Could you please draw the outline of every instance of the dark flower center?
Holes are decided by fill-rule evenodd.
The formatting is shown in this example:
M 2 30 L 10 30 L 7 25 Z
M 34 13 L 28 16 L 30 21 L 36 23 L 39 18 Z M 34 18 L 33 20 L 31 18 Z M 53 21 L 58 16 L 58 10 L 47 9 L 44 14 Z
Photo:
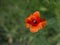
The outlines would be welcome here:
M 34 21 L 33 19 L 31 24 L 34 26 L 35 26 L 39 23 L 38 22 L 35 18 Z
M 34 20 L 33 23 L 36 24 L 37 22 L 37 20 Z

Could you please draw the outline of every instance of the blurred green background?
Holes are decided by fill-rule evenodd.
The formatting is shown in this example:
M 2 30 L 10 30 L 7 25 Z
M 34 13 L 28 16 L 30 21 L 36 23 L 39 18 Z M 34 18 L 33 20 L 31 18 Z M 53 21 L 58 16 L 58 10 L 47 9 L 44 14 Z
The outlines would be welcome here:
M 60 45 L 60 0 L 0 0 L 0 45 Z M 47 24 L 45 28 L 44 28 L 40 31 L 36 33 L 32 33 L 29 31 L 30 30 L 26 28 L 25 25 L 25 20 L 30 14 L 36 12 L 34 11 L 39 11 L 41 14 L 41 18 L 46 18 L 47 22 Z

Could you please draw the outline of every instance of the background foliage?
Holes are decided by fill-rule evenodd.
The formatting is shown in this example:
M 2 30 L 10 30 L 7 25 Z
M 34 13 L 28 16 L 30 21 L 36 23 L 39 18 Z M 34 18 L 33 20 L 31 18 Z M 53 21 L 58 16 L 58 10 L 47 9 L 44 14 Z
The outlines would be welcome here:
M 0 45 L 60 45 L 60 0 L 0 0 Z M 38 11 L 36 10 L 40 11 L 41 15 L 42 18 L 46 18 L 47 22 L 47 23 L 46 27 L 42 29 L 42 30 L 37 33 L 32 33 L 28 30 L 30 29 L 26 29 L 25 24 L 25 18 L 26 18 L 32 13 L 36 11 Z

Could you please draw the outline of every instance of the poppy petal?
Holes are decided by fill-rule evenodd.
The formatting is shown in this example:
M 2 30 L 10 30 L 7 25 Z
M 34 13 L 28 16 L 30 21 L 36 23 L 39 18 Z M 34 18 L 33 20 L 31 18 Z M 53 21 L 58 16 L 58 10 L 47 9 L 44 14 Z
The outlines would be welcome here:
M 37 11 L 33 13 L 33 16 L 38 17 L 40 17 L 40 15 L 39 11 Z
M 30 26 L 31 25 L 27 23 L 26 26 L 26 28 L 29 28 Z
M 29 16 L 29 17 L 25 19 L 26 24 L 27 23 L 30 23 L 31 21 L 32 15 Z
M 42 27 L 45 27 L 47 22 L 46 23 L 46 19 L 41 19 L 41 23 Z
M 33 17 L 32 13 L 27 19 L 31 20 L 32 16 Z
M 40 22 L 38 25 L 39 26 L 39 30 L 41 30 L 43 28 Z
M 33 33 L 38 32 L 39 28 L 39 26 L 30 26 L 30 32 L 31 32 Z

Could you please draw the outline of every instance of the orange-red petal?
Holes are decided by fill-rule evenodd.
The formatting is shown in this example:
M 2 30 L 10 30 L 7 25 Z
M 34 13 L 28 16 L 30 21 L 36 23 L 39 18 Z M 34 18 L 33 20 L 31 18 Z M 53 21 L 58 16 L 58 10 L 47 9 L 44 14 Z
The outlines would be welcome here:
M 40 17 L 40 15 L 39 11 L 37 11 L 33 13 L 33 16 L 38 17 Z
M 31 20 L 31 18 L 34 16 L 32 14 L 26 19 Z
M 45 27 L 47 22 L 46 23 L 46 19 L 41 19 L 41 26 L 44 27 Z
M 27 23 L 31 22 L 32 15 L 29 16 L 29 17 L 25 19 L 26 24 Z
M 40 22 L 38 25 L 39 26 L 39 30 L 41 30 L 43 28 Z
M 26 28 L 29 28 L 30 26 L 30 24 L 26 23 Z
M 30 32 L 35 33 L 36 31 L 37 33 L 40 28 L 39 25 L 35 26 L 30 26 Z

